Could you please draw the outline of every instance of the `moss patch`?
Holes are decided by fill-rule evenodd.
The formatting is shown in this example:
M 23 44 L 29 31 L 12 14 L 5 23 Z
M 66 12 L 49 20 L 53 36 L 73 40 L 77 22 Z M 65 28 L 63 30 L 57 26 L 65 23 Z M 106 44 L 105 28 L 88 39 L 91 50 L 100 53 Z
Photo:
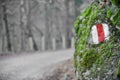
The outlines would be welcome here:
M 96 61 L 99 57 L 100 56 L 99 53 L 98 53 L 92 48 L 87 51 L 86 52 L 83 56 L 81 63 L 81 66 L 87 69 L 90 69 L 92 66 Z
M 120 77 L 120 61 L 119 59 L 118 64 L 116 71 L 116 74 L 119 79 Z

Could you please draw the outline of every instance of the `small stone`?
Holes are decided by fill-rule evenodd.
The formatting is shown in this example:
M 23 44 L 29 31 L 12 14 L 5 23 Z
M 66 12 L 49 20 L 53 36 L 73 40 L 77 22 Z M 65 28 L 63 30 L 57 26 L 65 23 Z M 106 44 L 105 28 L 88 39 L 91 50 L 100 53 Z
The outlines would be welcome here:
M 100 69 L 102 68 L 97 68 L 98 71 L 102 70 Z
M 80 16 L 79 19 L 82 20 L 83 18 L 83 16 Z
M 86 76 L 90 75 L 90 71 L 88 69 L 84 74 L 84 76 Z

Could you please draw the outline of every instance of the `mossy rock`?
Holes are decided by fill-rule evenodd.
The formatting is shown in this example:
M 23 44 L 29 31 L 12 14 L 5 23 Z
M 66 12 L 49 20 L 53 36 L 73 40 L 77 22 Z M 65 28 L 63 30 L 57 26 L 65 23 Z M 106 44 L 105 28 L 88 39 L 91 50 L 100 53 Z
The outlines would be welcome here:
M 119 59 L 118 64 L 116 71 L 116 74 L 119 79 L 120 79 L 120 61 Z
M 99 9 L 98 6 L 98 2 L 93 2 L 84 12 L 80 14 L 75 22 L 74 26 L 76 34 L 75 47 L 74 61 L 74 65 L 76 69 L 77 73 L 78 71 L 77 77 L 78 75 L 78 80 L 119 80 L 120 74 L 120 35 L 119 37 L 120 31 L 118 28 L 119 28 L 120 28 L 120 20 L 118 20 L 120 16 L 120 8 L 116 7 L 112 5 L 108 7 L 108 6 L 103 7 L 105 8 Z M 101 22 L 102 23 L 107 23 L 110 27 L 110 31 L 111 33 L 109 41 L 103 42 L 97 45 L 92 45 L 88 43 L 88 40 L 90 35 L 91 27 L 96 24 Z M 116 26 L 118 27 L 117 29 Z

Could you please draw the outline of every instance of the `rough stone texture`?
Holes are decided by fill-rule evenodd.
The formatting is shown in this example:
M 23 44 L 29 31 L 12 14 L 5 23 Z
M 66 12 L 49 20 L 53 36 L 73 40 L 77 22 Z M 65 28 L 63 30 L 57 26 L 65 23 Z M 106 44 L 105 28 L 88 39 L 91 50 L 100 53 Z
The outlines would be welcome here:
M 107 58 L 104 60 L 104 64 L 100 65 L 102 66 L 97 67 L 93 66 L 90 70 L 88 70 L 84 73 L 83 74 L 83 78 L 80 80 L 119 80 L 119 79 L 116 74 L 116 70 L 118 65 L 117 65 L 119 58 L 120 60 L 120 55 L 119 57 L 120 53 L 117 53 L 116 55 L 109 57 L 111 58 Z

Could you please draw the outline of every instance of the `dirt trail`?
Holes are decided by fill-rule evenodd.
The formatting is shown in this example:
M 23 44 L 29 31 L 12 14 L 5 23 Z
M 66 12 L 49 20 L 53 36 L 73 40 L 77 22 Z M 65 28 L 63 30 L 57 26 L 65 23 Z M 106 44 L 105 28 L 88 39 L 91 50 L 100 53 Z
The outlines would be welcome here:
M 41 53 L 37 52 L 34 54 L 22 55 L 22 56 L 20 55 L 15 57 L 14 55 L 14 57 L 10 57 L 5 59 L 0 60 L 0 80 L 32 80 L 39 79 L 36 77 L 41 77 L 44 72 L 49 71 L 49 70 L 51 67 L 53 65 L 62 61 L 67 60 L 73 57 L 74 50 L 73 49 L 69 49 L 69 50 L 58 51 L 54 52 L 47 52 Z

